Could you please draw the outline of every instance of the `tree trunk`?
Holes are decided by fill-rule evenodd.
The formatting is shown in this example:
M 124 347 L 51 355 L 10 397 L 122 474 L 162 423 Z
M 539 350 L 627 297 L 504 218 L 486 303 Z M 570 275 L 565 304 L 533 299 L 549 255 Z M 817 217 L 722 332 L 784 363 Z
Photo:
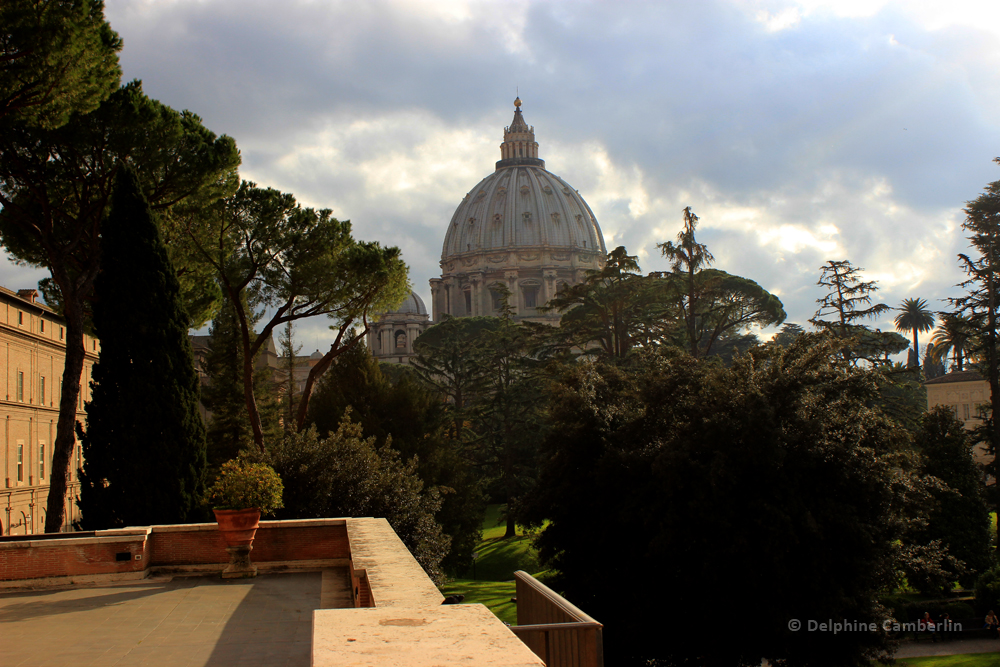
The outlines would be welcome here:
M 511 512 L 509 502 L 508 506 L 506 522 L 506 528 L 504 536 L 503 535 L 504 539 L 514 537 L 516 537 L 516 523 L 513 515 Z
M 60 533 L 65 522 L 66 495 L 73 452 L 76 442 L 75 435 L 76 417 L 82 373 L 85 357 L 83 315 L 81 302 L 68 292 L 64 291 L 66 330 L 66 348 L 59 411 L 50 477 L 44 529 L 46 533 Z
M 296 422 L 296 431 L 301 432 L 304 428 L 307 415 L 308 406 L 313 386 L 320 376 L 328 370 L 335 358 L 341 354 L 350 350 L 368 333 L 368 326 L 361 333 L 357 335 L 345 346 L 340 346 L 344 331 L 349 328 L 350 320 L 341 327 L 335 340 L 330 349 L 316 365 L 311 369 L 306 381 L 302 395 L 299 400 Z
M 227 283 L 226 286 L 228 295 L 240 326 L 241 340 L 243 351 L 243 373 L 244 397 L 255 444 L 261 452 L 265 452 L 262 425 L 254 394 L 254 356 L 251 351 L 250 332 L 246 314 L 239 292 Z

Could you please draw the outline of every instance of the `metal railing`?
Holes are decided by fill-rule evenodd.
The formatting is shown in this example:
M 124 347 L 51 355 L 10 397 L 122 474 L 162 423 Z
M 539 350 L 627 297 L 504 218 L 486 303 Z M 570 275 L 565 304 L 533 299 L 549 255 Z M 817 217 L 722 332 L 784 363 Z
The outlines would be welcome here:
M 516 571 L 515 575 L 518 625 L 510 628 L 548 667 L 603 667 L 603 625 L 595 620 L 554 591 L 523 571 Z

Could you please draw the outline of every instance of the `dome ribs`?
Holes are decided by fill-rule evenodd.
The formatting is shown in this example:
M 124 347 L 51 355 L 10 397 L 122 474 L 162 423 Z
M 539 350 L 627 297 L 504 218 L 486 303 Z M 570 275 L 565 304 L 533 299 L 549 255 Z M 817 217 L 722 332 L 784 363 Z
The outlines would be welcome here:
M 591 209 L 578 192 L 558 176 L 547 171 L 544 162 L 538 158 L 538 145 L 534 140 L 534 128 L 528 125 L 518 109 L 510 126 L 506 127 L 499 161 L 495 170 L 468 192 L 458 206 L 446 232 L 441 259 L 442 275 L 431 280 L 433 318 L 436 322 L 444 312 L 459 316 L 472 314 L 493 315 L 489 286 L 498 281 L 507 284 L 513 292 L 512 303 L 519 318 L 558 323 L 558 315 L 538 313 L 534 304 L 541 305 L 551 299 L 560 284 L 572 285 L 582 280 L 586 270 L 599 268 L 603 263 L 606 250 L 600 227 Z

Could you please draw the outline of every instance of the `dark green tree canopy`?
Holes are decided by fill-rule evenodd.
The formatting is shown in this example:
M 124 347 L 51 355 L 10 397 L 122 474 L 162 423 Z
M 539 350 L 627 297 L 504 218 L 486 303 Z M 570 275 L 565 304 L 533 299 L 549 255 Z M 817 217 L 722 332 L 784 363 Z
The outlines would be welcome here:
M 414 344 L 417 355 L 412 362 L 413 370 L 422 382 L 435 390 L 446 399 L 452 423 L 451 437 L 458 442 L 466 442 L 465 423 L 469 416 L 469 408 L 483 389 L 485 369 L 481 364 L 477 354 L 480 337 L 484 332 L 495 329 L 499 323 L 496 317 L 445 317 L 441 322 L 431 327 L 418 337 Z
M 84 291 L 96 268 L 100 228 L 118 164 L 127 164 L 136 170 L 145 197 L 154 211 L 182 286 L 185 306 L 192 316 L 192 326 L 202 326 L 220 298 L 210 274 L 190 259 L 190 251 L 178 227 L 196 209 L 232 192 L 237 185 L 236 170 L 241 160 L 233 139 L 208 131 L 194 113 L 176 111 L 142 94 L 141 82 L 132 82 L 114 93 L 92 113 L 74 116 L 69 123 L 53 131 L 25 128 L 8 133 L 0 142 L 0 191 L 0 240 L 11 254 L 27 264 L 53 269 L 53 284 L 45 294 L 58 307 L 65 302 L 66 283 L 79 283 Z
M 404 461 L 388 442 L 377 446 L 374 437 L 365 438 L 360 425 L 353 423 L 346 417 L 337 430 L 322 439 L 314 429 L 292 434 L 273 444 L 266 453 L 254 453 L 274 467 L 284 482 L 284 508 L 276 514 L 281 519 L 356 516 L 384 517 L 430 577 L 439 583 L 443 578 L 439 565 L 448 552 L 450 541 L 434 518 L 441 505 L 441 495 L 434 489 L 426 490 L 416 471 L 417 460 Z
M 598 354 L 615 359 L 625 359 L 636 346 L 647 346 L 661 342 L 665 334 L 676 323 L 668 313 L 668 304 L 657 284 L 640 273 L 636 256 L 630 256 L 622 245 L 608 253 L 604 266 L 599 270 L 588 271 L 584 282 L 563 289 L 541 310 L 562 312 L 559 328 L 550 332 L 558 348 L 565 350 L 576 348 L 588 355 Z
M 977 358 L 981 369 L 990 386 L 990 416 L 979 431 L 993 459 L 989 466 L 989 472 L 997 479 L 1000 463 L 996 458 L 1000 450 L 1000 406 L 1000 339 L 997 332 L 1000 319 L 1000 285 L 996 284 L 1000 264 L 1000 180 L 989 184 L 980 196 L 966 204 L 963 228 L 968 234 L 971 252 L 958 255 L 960 263 L 967 279 L 958 285 L 965 290 L 965 294 L 951 300 L 957 314 L 963 317 L 972 333 L 968 339 L 969 353 Z M 1000 509 L 1000 494 L 994 493 L 991 500 L 994 510 Z M 993 160 L 1000 165 L 1000 157 Z
M 83 337 L 89 320 L 94 284 L 101 264 L 100 238 L 116 172 L 122 164 L 135 168 L 142 191 L 160 220 L 166 220 L 185 200 L 204 201 L 234 186 L 239 157 L 233 140 L 208 133 L 193 114 L 180 114 L 144 96 L 137 82 L 119 89 L 91 113 L 72 115 L 67 123 L 55 129 L 18 125 L 0 133 L 0 242 L 19 261 L 49 269 L 52 281 L 42 286 L 48 300 L 66 319 L 66 356 L 46 516 L 46 531 L 58 531 L 62 526 L 67 475 L 74 444 L 73 432 L 84 356 Z M 194 324 L 204 321 L 217 297 L 212 281 L 194 271 L 187 271 L 184 253 L 174 250 L 185 309 Z
M 93 370 L 93 397 L 87 404 L 87 428 L 81 436 L 85 462 L 81 481 L 81 506 L 84 528 L 101 529 L 124 526 L 183 523 L 200 519 L 206 460 L 205 431 L 198 409 L 199 388 L 187 332 L 187 316 L 180 304 L 180 288 L 135 173 L 126 167 L 118 172 L 111 211 L 102 229 L 101 246 L 104 261 L 97 282 L 94 324 L 102 345 L 99 360 Z
M 100 0 L 4 0 L 0 5 L 0 130 L 19 124 L 53 128 L 64 124 L 72 113 L 86 113 L 92 110 L 118 87 L 121 74 L 117 53 L 122 48 L 121 40 L 104 19 L 104 3 Z
M 984 475 L 980 465 L 976 463 L 972 441 L 964 426 L 947 406 L 937 406 L 923 416 L 914 444 L 922 456 L 920 472 L 941 481 L 946 486 L 933 488 L 930 493 L 934 501 L 923 525 L 913 531 L 912 540 L 925 545 L 937 539 L 964 567 L 948 570 L 945 585 L 949 587 L 952 582 L 959 580 L 967 587 L 971 587 L 979 575 L 987 570 L 991 564 L 990 529 L 989 509 L 985 499 Z
M 317 428 L 322 438 L 336 431 L 347 414 L 362 427 L 364 437 L 374 437 L 377 444 L 389 443 L 406 460 L 417 459 L 416 470 L 426 489 L 437 489 L 443 501 L 435 517 L 451 540 L 449 552 L 441 563 L 446 572 L 462 574 L 472 567 L 472 552 L 479 540 L 485 502 L 478 476 L 460 440 L 449 437 L 451 422 L 448 407 L 436 390 L 425 388 L 406 365 L 379 364 L 365 347 L 357 346 L 338 357 L 320 381 L 309 407 L 309 423 Z M 386 372 L 399 371 L 394 380 Z
M 888 639 L 880 633 L 826 634 L 788 631 L 789 619 L 845 619 L 879 622 L 886 617 L 876 598 L 896 581 L 900 538 L 907 524 L 899 511 L 906 501 L 903 489 L 913 483 L 896 458 L 904 435 L 876 409 L 877 377 L 870 371 L 848 368 L 816 335 L 801 335 L 789 346 L 770 345 L 753 348 L 727 368 L 680 354 L 646 355 L 630 369 L 601 363 L 578 364 L 568 370 L 555 393 L 541 476 L 527 505 L 534 521 L 551 520 L 537 541 L 548 565 L 561 573 L 556 585 L 572 601 L 605 624 L 605 651 L 609 664 L 647 664 L 757 665 L 762 658 L 788 665 L 867 666 Z M 648 614 L 650 598 L 668 601 L 657 614 Z M 734 585 L 747 609 L 731 611 Z M 609 545 L 628 558 L 611 558 L 595 545 Z M 642 572 L 641 586 L 622 586 L 636 571 Z M 669 643 L 662 640 L 663 627 L 673 628 Z M 727 639 L 719 641 L 720 621 Z M 725 622 L 730 611 L 738 620 Z

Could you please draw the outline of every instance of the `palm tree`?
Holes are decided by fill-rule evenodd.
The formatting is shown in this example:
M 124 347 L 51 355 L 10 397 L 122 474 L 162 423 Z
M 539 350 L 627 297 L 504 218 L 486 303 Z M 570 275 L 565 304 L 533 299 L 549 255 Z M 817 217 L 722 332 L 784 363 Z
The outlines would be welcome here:
M 932 339 L 932 355 L 935 360 L 939 361 L 951 352 L 953 359 L 952 370 L 963 371 L 964 358 L 971 346 L 972 331 L 968 319 L 959 314 L 949 313 L 940 313 L 940 324 Z
M 896 329 L 900 331 L 912 331 L 913 339 L 913 350 L 910 367 L 919 368 L 919 357 L 918 332 L 932 331 L 935 321 L 933 313 L 928 309 L 926 300 L 917 298 L 918 299 L 905 299 L 897 310 L 901 313 L 894 319 Z

